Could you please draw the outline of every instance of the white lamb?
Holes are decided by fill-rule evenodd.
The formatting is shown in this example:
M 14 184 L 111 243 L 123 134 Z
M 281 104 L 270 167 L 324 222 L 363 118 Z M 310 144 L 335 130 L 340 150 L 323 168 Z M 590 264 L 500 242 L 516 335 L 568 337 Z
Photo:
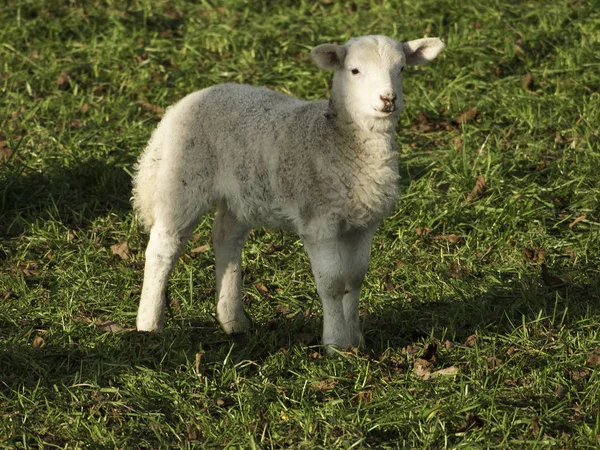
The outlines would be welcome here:
M 213 227 L 213 243 L 216 262 L 217 317 L 228 334 L 248 331 L 250 324 L 244 313 L 241 297 L 242 248 L 252 227 L 263 226 L 292 230 L 298 233 L 306 248 L 323 308 L 323 345 L 341 348 L 360 346 L 363 341 L 359 319 L 359 298 L 361 286 L 368 267 L 372 238 L 379 224 L 395 204 L 398 178 L 394 131 L 403 106 L 402 81 L 404 67 L 432 61 L 445 46 L 437 37 L 401 43 L 386 36 L 366 36 L 349 40 L 344 46 L 325 44 L 314 48 L 310 55 L 318 67 L 335 71 L 330 101 L 307 102 L 263 88 L 232 84 L 217 85 L 189 95 L 170 108 L 155 131 L 139 162 L 134 182 L 134 207 L 141 221 L 151 232 L 146 254 L 144 280 L 137 320 L 137 330 L 158 331 L 162 329 L 168 279 L 176 262 L 199 219 L 216 205 L 217 213 Z

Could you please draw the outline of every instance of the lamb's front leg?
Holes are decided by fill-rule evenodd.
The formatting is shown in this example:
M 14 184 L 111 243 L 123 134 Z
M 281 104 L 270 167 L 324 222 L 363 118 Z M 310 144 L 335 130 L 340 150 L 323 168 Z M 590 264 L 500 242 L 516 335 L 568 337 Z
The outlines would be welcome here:
M 346 282 L 346 286 L 343 298 L 343 303 L 344 315 L 348 334 L 353 346 L 358 347 L 364 345 L 359 318 L 359 301 L 361 289 L 368 267 L 370 259 L 370 250 L 373 237 L 378 226 L 374 226 L 368 229 L 355 230 L 344 234 L 340 240 L 339 250 Z
M 347 286 L 343 272 L 343 266 L 338 249 L 339 240 L 335 238 L 316 240 L 305 238 L 304 243 L 312 268 L 318 293 L 322 301 L 323 313 L 323 330 L 322 343 L 326 346 L 341 348 L 348 348 L 358 344 L 354 342 L 348 331 L 344 310 L 343 297 Z M 331 354 L 331 349 L 326 350 Z
M 250 323 L 245 315 L 242 302 L 242 281 L 241 277 L 242 267 L 242 251 L 250 229 L 238 221 L 225 205 L 221 205 L 219 209 L 213 225 L 213 241 L 215 256 L 217 299 L 217 317 L 225 332 L 229 334 L 245 332 L 250 328 Z

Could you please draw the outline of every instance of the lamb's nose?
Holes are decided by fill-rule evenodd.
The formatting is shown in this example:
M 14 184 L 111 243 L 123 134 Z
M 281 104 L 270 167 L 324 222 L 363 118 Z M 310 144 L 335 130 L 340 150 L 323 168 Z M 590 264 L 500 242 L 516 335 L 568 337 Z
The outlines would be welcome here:
M 392 93 L 390 94 L 381 95 L 380 98 L 384 103 L 394 103 L 397 97 L 395 93 Z

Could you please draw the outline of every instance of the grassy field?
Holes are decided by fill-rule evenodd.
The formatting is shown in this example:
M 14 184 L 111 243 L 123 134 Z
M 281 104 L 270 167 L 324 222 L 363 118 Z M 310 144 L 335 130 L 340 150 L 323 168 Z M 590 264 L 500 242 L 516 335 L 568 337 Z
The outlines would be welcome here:
M 600 444 L 600 198 L 600 6 L 597 1 L 494 1 L 484 4 L 446 0 L 366 1 L 79 1 L 6 0 L 0 9 L 0 448 L 306 448 L 311 449 L 464 448 L 597 448 Z M 222 333 L 215 318 L 213 253 L 210 247 L 211 216 L 200 224 L 171 280 L 166 332 L 159 336 L 139 335 L 133 330 L 147 239 L 129 205 L 132 167 L 166 107 L 189 92 L 224 81 L 256 84 L 312 100 L 327 96 L 330 74 L 318 70 L 307 57 L 311 46 L 366 34 L 385 34 L 403 40 L 439 35 L 448 47 L 433 65 L 405 72 L 406 109 L 397 130 L 402 188 L 395 212 L 382 225 L 374 240 L 372 264 L 363 289 L 361 311 L 367 348 L 326 358 L 318 344 L 322 313 L 305 253 L 295 235 L 255 229 L 245 249 L 244 302 L 255 327 L 249 335 L 233 339 Z

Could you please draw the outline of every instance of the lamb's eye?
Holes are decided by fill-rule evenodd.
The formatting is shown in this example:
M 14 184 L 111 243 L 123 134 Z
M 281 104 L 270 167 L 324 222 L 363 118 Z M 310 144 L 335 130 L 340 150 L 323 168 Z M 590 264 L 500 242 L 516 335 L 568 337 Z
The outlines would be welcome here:
M 359 72 L 359 70 L 355 68 L 351 70 L 351 72 L 353 75 L 357 75 Z
M 401 67 L 400 69 L 400 73 L 402 73 L 404 69 L 404 67 Z

